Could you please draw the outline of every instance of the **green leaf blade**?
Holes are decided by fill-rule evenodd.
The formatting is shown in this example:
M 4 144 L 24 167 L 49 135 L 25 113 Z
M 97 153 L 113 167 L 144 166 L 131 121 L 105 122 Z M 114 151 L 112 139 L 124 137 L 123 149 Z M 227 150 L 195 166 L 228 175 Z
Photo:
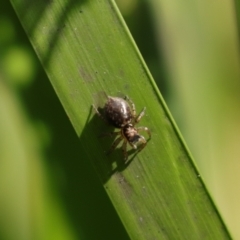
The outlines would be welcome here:
M 83 152 L 81 161 L 88 161 L 93 164 L 127 231 L 132 239 L 206 239 L 230 239 L 229 234 L 212 201 L 186 148 L 154 82 L 115 6 L 112 1 L 83 1 L 79 3 L 63 1 L 54 1 L 48 2 L 36 1 L 33 6 L 29 0 L 11 0 L 54 88 L 80 139 L 80 148 Z M 147 107 L 146 114 L 138 125 L 149 127 L 152 133 L 152 138 L 144 150 L 135 156 L 134 151 L 130 150 L 129 163 L 124 165 L 121 151 L 116 150 L 107 158 L 105 152 L 111 145 L 111 139 L 99 139 L 98 135 L 105 129 L 104 124 L 93 112 L 91 106 L 94 101 L 94 95 L 103 91 L 110 95 L 115 95 L 119 92 L 126 94 L 135 102 L 138 113 L 143 107 Z M 31 7 L 24 13 L 26 5 Z

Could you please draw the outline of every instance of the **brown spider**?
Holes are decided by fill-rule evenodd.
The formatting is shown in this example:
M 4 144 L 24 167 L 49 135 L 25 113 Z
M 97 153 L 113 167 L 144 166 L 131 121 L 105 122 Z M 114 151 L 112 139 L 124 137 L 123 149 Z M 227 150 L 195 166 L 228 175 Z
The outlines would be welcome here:
M 120 136 L 116 138 L 107 154 L 109 154 L 117 147 L 119 143 L 123 140 L 122 149 L 125 162 L 128 158 L 127 149 L 127 144 L 128 142 L 133 149 L 137 149 L 137 144 L 141 144 L 137 152 L 139 152 L 146 146 L 147 142 L 143 136 L 139 135 L 138 131 L 146 131 L 149 136 L 149 140 L 151 137 L 151 133 L 147 127 L 134 127 L 141 119 L 145 113 L 145 106 L 138 116 L 136 113 L 135 105 L 126 95 L 124 98 L 107 96 L 107 101 L 103 108 L 103 114 L 100 114 L 97 108 L 93 105 L 93 107 L 96 111 L 97 115 L 114 127 L 120 129 L 120 131 L 103 134 L 105 136 Z

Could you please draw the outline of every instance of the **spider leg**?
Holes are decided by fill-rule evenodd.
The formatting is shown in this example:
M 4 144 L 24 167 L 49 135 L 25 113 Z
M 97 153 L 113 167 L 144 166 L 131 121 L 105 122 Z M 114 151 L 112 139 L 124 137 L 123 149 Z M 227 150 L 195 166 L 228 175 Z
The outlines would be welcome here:
M 96 114 L 103 120 L 107 123 L 109 123 L 107 121 L 104 117 L 98 110 L 96 106 L 92 104 L 92 106 Z
M 122 151 L 124 156 L 124 160 L 127 161 L 128 157 L 127 148 L 127 142 L 125 139 L 122 145 Z
M 144 115 L 145 113 L 146 107 L 143 108 L 143 109 L 135 119 L 135 123 L 138 123 Z
M 142 151 L 143 149 L 147 144 L 147 142 L 143 136 L 140 136 L 139 140 L 137 141 L 141 143 L 140 147 L 138 148 L 138 152 Z
M 136 110 L 135 105 L 131 99 L 127 96 L 126 96 L 123 98 L 131 104 L 133 118 L 137 117 L 136 116 Z
M 107 155 L 111 154 L 112 152 L 118 145 L 123 139 L 121 135 L 119 138 L 118 136 L 117 140 L 116 138 L 112 145 L 110 149 L 108 150 Z
M 139 131 L 144 131 L 148 133 L 149 137 L 149 140 L 151 138 L 151 134 L 150 130 L 146 127 L 137 127 L 136 130 Z
M 139 144 L 138 152 L 142 151 L 145 147 L 147 145 L 147 141 L 146 140 L 143 136 L 139 135 L 137 136 L 139 137 L 137 143 L 138 144 Z M 148 133 L 149 137 L 149 139 L 151 138 L 151 134 L 149 129 L 146 127 L 139 127 L 135 129 L 139 132 L 140 131 L 144 131 Z
M 92 106 L 98 116 L 101 117 L 102 116 L 99 112 L 95 105 L 93 103 Z

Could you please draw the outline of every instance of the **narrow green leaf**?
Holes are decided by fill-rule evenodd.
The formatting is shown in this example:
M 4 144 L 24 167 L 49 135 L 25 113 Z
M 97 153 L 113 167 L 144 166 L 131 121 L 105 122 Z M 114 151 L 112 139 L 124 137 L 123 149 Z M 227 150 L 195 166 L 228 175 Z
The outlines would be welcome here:
M 87 0 L 78 2 L 65 0 L 49 1 L 12 0 L 13 5 L 42 63 L 44 68 L 66 111 L 80 139 L 79 146 L 83 152 L 81 161 L 88 161 L 93 164 L 125 227 L 132 239 L 230 239 L 229 234 L 206 190 L 201 178 L 192 161 L 189 153 L 185 146 L 152 78 L 113 1 Z M 112 139 L 101 139 L 97 136 L 107 129 L 101 119 L 94 115 L 91 106 L 96 95 L 100 95 L 104 91 L 109 95 L 126 94 L 135 102 L 138 113 L 143 107 L 147 108 L 146 113 L 139 125 L 150 127 L 152 138 L 145 149 L 136 156 L 133 150 L 129 151 L 129 163 L 124 165 L 122 152 L 117 150 L 107 157 L 104 152 L 111 146 Z

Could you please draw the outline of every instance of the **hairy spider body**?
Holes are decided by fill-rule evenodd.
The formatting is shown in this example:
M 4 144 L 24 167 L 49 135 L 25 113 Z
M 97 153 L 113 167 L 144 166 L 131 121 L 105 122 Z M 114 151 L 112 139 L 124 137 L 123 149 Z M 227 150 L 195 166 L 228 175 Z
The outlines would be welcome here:
M 104 107 L 105 116 L 107 121 L 112 125 L 117 128 L 121 128 L 130 123 L 131 123 L 132 118 L 133 118 L 131 109 L 128 103 L 124 99 L 116 97 L 108 97 L 108 100 Z
M 122 149 L 125 161 L 128 157 L 127 150 L 127 143 L 129 143 L 132 148 L 137 149 L 137 145 L 141 144 L 138 150 L 139 152 L 146 146 L 147 142 L 143 136 L 142 136 L 137 132 L 142 131 L 146 131 L 151 139 L 151 135 L 149 129 L 146 127 L 135 127 L 135 124 L 138 123 L 143 116 L 146 108 L 143 109 L 137 117 L 136 112 L 135 105 L 127 96 L 124 98 L 115 97 L 107 96 L 107 101 L 103 108 L 103 114 L 100 114 L 97 108 L 93 105 L 94 108 L 97 114 L 108 123 L 116 128 L 120 129 L 120 131 L 103 134 L 106 136 L 118 136 L 113 143 L 108 153 L 109 154 L 117 147 L 119 143 L 123 140 Z

